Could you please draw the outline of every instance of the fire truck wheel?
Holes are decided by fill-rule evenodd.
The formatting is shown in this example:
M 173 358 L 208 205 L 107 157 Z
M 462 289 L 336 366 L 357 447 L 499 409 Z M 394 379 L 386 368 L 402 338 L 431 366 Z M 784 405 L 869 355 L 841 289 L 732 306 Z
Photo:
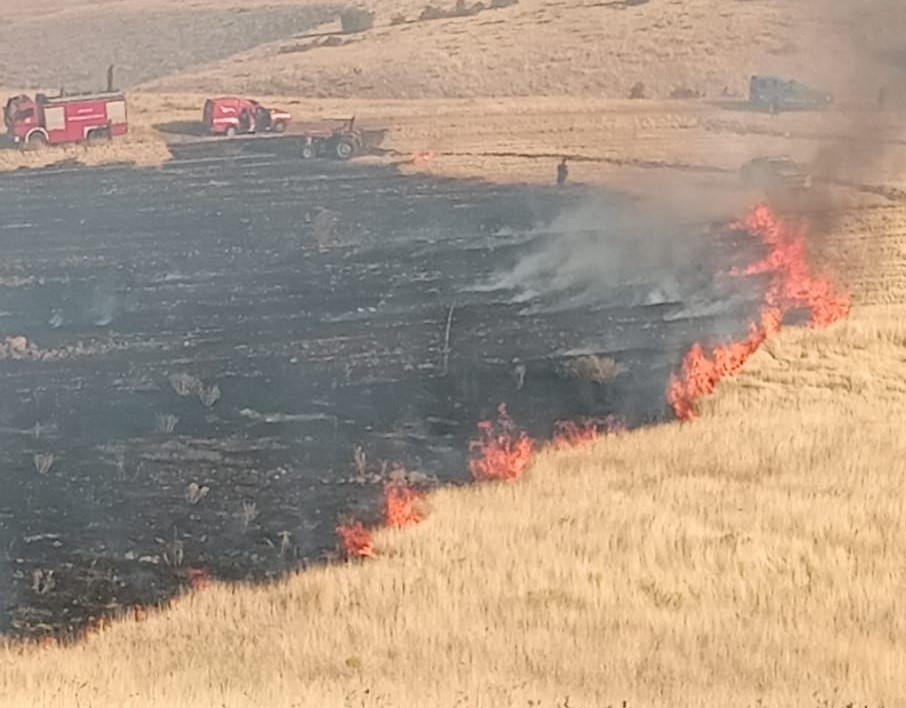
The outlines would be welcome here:
M 285 122 L 281 121 L 277 121 L 274 125 L 272 129 L 275 133 L 281 134 L 285 132 L 287 127 Z
M 40 132 L 34 132 L 27 137 L 26 147 L 31 150 L 38 150 L 47 146 L 48 142 L 46 136 Z
M 301 151 L 301 155 L 302 159 L 307 160 L 315 158 L 315 149 L 313 144 L 307 143 L 309 144 L 303 144 Z
M 233 126 L 228 126 L 225 132 L 226 137 L 231 138 L 235 137 L 237 133 L 236 128 Z
M 94 143 L 109 142 L 112 138 L 110 131 L 106 129 L 102 128 L 100 129 L 96 129 L 89 132 L 88 137 L 89 142 Z

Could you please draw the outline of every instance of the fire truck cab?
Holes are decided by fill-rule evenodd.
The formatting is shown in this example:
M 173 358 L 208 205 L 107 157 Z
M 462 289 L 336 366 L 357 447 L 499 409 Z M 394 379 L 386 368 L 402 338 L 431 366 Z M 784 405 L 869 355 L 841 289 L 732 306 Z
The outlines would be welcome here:
M 293 116 L 284 110 L 264 107 L 256 100 L 232 97 L 222 97 L 206 100 L 203 110 L 203 121 L 210 134 L 232 136 L 239 134 L 247 134 L 265 132 L 283 133 L 291 121 Z
M 19 95 L 8 99 L 4 113 L 4 120 L 8 135 L 13 142 L 21 146 L 39 147 L 48 144 L 60 144 L 99 139 L 110 139 L 127 133 L 126 99 L 121 92 L 106 92 L 96 94 L 64 95 L 49 97 L 44 94 L 37 94 L 34 99 L 26 95 Z

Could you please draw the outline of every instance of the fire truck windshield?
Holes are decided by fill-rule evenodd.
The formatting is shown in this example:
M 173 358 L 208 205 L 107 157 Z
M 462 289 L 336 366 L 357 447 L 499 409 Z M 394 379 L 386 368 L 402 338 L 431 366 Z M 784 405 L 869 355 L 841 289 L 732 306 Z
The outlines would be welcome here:
M 34 108 L 30 105 L 30 101 L 26 97 L 19 96 L 10 99 L 7 104 L 4 115 L 6 125 L 9 126 L 17 122 L 34 115 Z

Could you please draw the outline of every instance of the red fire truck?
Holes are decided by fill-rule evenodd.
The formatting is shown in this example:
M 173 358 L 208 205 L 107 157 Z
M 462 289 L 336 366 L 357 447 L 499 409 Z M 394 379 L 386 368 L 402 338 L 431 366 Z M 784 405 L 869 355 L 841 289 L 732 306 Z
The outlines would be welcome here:
M 59 144 L 79 142 L 85 140 L 108 140 L 127 133 L 127 113 L 125 96 L 119 91 L 101 92 L 102 93 L 64 95 L 49 97 L 40 93 L 33 99 L 25 94 L 9 98 L 4 114 L 5 123 L 9 137 L 17 144 L 34 148 L 50 144 Z
M 284 133 L 292 119 L 291 114 L 281 109 L 264 107 L 257 100 L 233 97 L 220 97 L 206 100 L 203 109 L 203 122 L 207 130 L 213 135 L 224 135 L 231 137 L 236 135 L 266 132 Z

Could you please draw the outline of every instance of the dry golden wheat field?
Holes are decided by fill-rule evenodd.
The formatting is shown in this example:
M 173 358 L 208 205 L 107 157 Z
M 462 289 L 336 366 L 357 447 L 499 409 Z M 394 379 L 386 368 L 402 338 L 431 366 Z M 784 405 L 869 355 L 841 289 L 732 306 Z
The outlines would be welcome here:
M 843 2 L 667 0 L 644 3 L 525 0 L 475 16 L 415 22 L 423 3 L 375 0 L 376 27 L 340 46 L 302 49 L 318 26 L 270 37 L 275 14 L 259 21 L 256 45 L 222 56 L 201 46 L 161 74 L 137 72 L 130 92 L 133 132 L 126 140 L 101 149 L 77 147 L 39 154 L 0 152 L 0 170 L 32 168 L 69 160 L 91 165 L 123 161 L 150 168 L 166 163 L 173 136 L 163 128 L 196 118 L 208 92 L 250 92 L 312 120 L 355 113 L 368 126 L 387 128 L 382 154 L 362 158 L 362 163 L 496 183 L 550 183 L 560 155 L 571 157 L 571 180 L 624 193 L 690 221 L 739 215 L 755 197 L 737 189 L 739 165 L 764 153 L 830 162 L 816 201 L 786 205 L 810 222 L 808 261 L 852 294 L 852 312 L 826 329 L 786 326 L 699 404 L 700 418 L 603 437 L 586 448 L 541 453 L 520 481 L 440 490 L 426 500 L 427 518 L 415 528 L 377 532 L 377 557 L 298 572 L 268 586 L 215 583 L 138 622 L 127 617 L 83 641 L 63 646 L 0 642 L 0 706 L 20 708 L 291 708 L 737 708 L 897 708 L 906 705 L 906 194 L 904 113 L 863 103 L 900 70 L 884 61 L 856 85 L 828 66 L 861 65 L 844 57 L 877 35 L 870 61 L 898 49 L 897 30 L 905 30 L 897 3 L 860 3 L 855 18 Z M 135 27 L 150 13 L 167 29 L 166 13 L 194 13 L 164 44 L 203 34 L 205 13 L 230 14 L 238 32 L 244 16 L 299 7 L 320 13 L 313 3 L 117 1 L 30 2 L 10 0 L 7 32 L 44 22 L 57 33 L 70 16 L 81 33 L 100 12 L 112 26 Z M 845 105 L 826 113 L 761 114 L 738 109 L 750 72 L 791 70 L 841 91 Z M 0 83 L 26 85 L 7 60 L 0 64 Z M 701 93 L 698 99 L 669 99 L 678 87 Z M 647 99 L 627 99 L 634 83 L 645 83 Z M 151 37 L 139 48 L 148 58 L 160 51 Z M 832 45 L 836 63 L 811 60 Z

